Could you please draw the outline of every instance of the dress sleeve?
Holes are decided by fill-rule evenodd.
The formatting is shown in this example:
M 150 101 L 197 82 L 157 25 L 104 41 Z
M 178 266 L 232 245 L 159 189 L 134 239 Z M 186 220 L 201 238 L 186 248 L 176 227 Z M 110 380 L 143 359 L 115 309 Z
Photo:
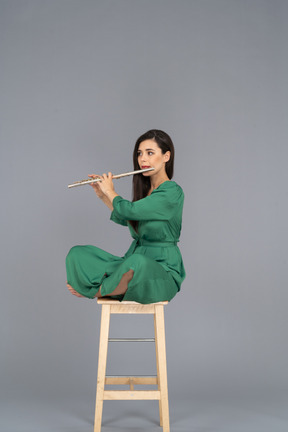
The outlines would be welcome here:
M 124 199 L 120 196 L 116 196 L 113 201 L 113 205 L 114 209 L 113 212 L 118 218 L 126 220 L 135 220 L 139 221 L 143 220 L 170 220 L 182 202 L 184 195 L 182 189 L 178 186 L 167 189 L 155 189 L 150 196 L 148 196 L 140 200 L 133 202 Z
M 110 219 L 111 220 L 116 223 L 121 225 L 125 226 L 129 225 L 127 223 L 127 220 L 120 218 L 116 215 L 114 209 L 111 214 Z

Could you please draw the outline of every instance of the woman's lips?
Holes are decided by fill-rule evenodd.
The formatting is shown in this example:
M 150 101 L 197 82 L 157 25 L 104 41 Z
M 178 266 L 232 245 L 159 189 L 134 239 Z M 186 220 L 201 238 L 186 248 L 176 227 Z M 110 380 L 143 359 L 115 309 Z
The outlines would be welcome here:
M 142 166 L 142 169 L 150 168 L 150 166 Z

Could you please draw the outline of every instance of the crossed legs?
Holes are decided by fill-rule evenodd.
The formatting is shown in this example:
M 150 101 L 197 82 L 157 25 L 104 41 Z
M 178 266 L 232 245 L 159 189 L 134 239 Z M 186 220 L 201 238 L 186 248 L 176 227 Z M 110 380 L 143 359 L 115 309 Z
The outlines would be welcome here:
M 128 272 L 124 273 L 119 283 L 113 292 L 107 295 L 107 296 L 124 295 L 128 288 L 128 283 L 132 280 L 134 273 L 134 272 L 131 268 Z M 67 283 L 68 290 L 74 295 L 78 297 L 84 297 L 75 290 L 72 286 Z M 101 292 L 101 285 L 99 290 L 96 294 L 94 298 L 98 298 L 102 297 Z

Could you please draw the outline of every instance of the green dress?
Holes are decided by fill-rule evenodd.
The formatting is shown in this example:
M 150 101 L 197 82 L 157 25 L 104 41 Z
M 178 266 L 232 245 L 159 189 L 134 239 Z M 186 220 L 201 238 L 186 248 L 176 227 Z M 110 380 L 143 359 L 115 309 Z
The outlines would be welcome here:
M 184 193 L 180 186 L 175 181 L 165 181 L 148 196 L 140 200 L 133 202 L 124 199 L 120 196 L 116 196 L 113 201 L 113 209 L 110 219 L 116 223 L 129 227 L 130 232 L 134 240 L 126 253 L 123 257 L 118 257 L 92 245 L 80 246 L 74 246 L 69 252 L 66 259 L 67 281 L 77 292 L 88 298 L 94 298 L 100 287 L 102 296 L 112 293 L 120 281 L 123 274 L 133 268 L 134 274 L 124 295 L 114 297 L 120 300 L 133 301 L 145 304 L 168 300 L 172 299 L 180 289 L 181 284 L 185 277 L 185 271 L 180 251 L 177 245 L 181 230 Z M 139 221 L 137 234 L 128 220 Z

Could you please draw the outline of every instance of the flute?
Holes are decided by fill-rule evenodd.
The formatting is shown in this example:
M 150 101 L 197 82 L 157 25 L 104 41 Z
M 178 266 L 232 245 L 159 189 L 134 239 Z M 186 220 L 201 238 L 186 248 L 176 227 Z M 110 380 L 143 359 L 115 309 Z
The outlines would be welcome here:
M 145 168 L 147 169 L 138 170 L 130 172 L 114 175 L 111 177 L 114 179 L 116 179 L 128 176 L 142 173 L 154 170 L 154 168 Z M 80 186 L 97 182 L 101 181 L 102 180 L 98 178 L 96 179 L 88 179 L 76 182 L 73 183 L 68 185 L 68 188 L 77 187 L 75 186 Z

